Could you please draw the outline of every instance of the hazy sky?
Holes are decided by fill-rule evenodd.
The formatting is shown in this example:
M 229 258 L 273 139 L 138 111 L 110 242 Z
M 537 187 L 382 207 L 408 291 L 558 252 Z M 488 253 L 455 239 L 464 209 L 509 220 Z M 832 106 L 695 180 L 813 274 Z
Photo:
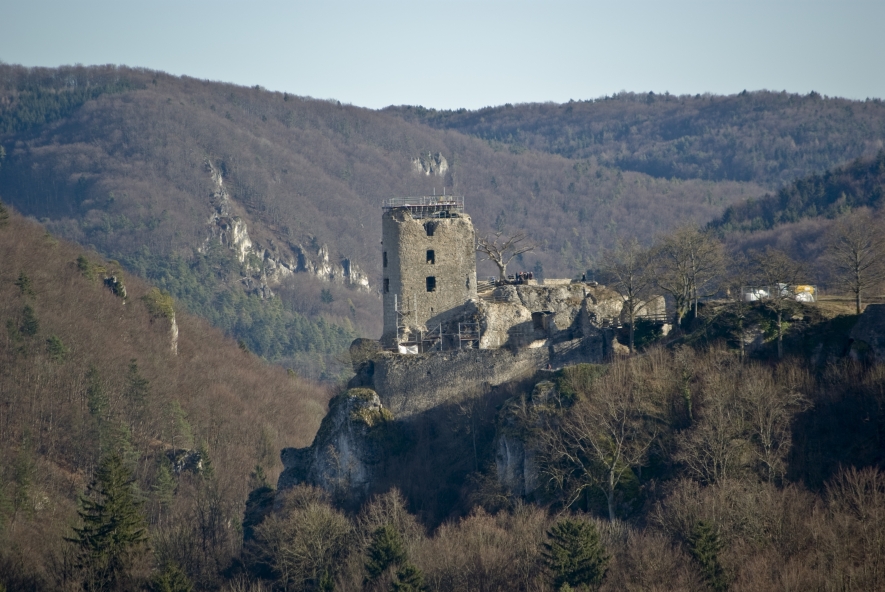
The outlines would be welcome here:
M 0 61 L 31 66 L 74 64 L 122 64 L 324 98 L 375 108 L 393 104 L 416 104 L 440 108 L 473 108 L 510 103 L 594 98 L 619 91 L 728 94 L 762 88 L 854 98 L 885 97 L 885 0 L 795 1 L 774 0 L 690 1 L 653 0 L 609 2 L 448 0 L 442 1 L 261 1 L 0 0 Z

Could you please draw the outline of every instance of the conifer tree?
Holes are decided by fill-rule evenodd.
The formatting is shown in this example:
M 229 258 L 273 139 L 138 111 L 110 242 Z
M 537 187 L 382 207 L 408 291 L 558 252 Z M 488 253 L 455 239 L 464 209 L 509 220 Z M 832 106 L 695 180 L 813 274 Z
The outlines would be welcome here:
M 719 555 L 724 547 L 717 530 L 713 524 L 704 520 L 700 520 L 695 524 L 689 539 L 689 548 L 693 557 L 699 563 L 706 582 L 711 589 L 718 592 L 726 590 L 728 586 L 726 575 L 719 561 Z
M 89 367 L 86 376 L 86 398 L 88 410 L 93 417 L 100 421 L 104 419 L 104 416 L 109 406 L 109 400 L 107 395 L 104 390 L 98 369 L 93 365 Z
M 176 486 L 176 482 L 173 474 L 171 462 L 165 453 L 160 456 L 151 490 L 159 512 L 161 512 L 170 506 L 173 500 Z
M 111 454 L 102 461 L 85 495 L 81 497 L 81 508 L 78 512 L 83 525 L 74 529 L 74 536 L 67 539 L 76 547 L 77 566 L 82 572 L 84 589 L 88 591 L 127 589 L 132 589 L 130 570 L 138 556 L 146 551 L 147 535 L 145 519 L 141 510 L 141 503 L 135 496 L 132 476 L 119 455 Z
M 167 563 L 163 567 L 151 580 L 149 588 L 150 592 L 193 592 L 193 585 L 185 574 L 175 563 Z
M 124 392 L 124 396 L 127 407 L 127 415 L 130 428 L 133 432 L 144 421 L 145 409 L 149 393 L 149 381 L 140 374 L 136 359 L 131 359 L 129 365 L 126 386 Z
M 19 278 L 13 283 L 18 286 L 22 295 L 34 296 L 35 294 L 33 290 L 32 282 L 28 276 L 23 272 L 25 271 L 20 271 Z
M 399 534 L 392 524 L 386 524 L 375 531 L 368 549 L 366 567 L 368 581 L 374 581 L 392 565 L 400 565 L 405 561 L 406 555 L 402 540 Z
M 410 562 L 405 562 L 397 572 L 391 586 L 391 592 L 423 592 L 427 590 L 424 584 L 424 576 L 422 571 Z
M 28 336 L 34 336 L 39 330 L 39 321 L 33 308 L 29 305 L 25 305 L 23 309 L 23 317 L 21 328 L 21 333 Z
M 69 350 L 63 343 L 60 338 L 53 334 L 47 341 L 47 353 L 50 359 L 57 363 L 63 363 L 69 351 Z
M 595 588 L 599 586 L 605 575 L 609 558 L 593 523 L 581 519 L 565 518 L 556 523 L 547 533 L 550 542 L 544 544 L 543 558 L 554 579 L 554 586 L 558 590 L 567 585 L 574 587 L 585 586 Z

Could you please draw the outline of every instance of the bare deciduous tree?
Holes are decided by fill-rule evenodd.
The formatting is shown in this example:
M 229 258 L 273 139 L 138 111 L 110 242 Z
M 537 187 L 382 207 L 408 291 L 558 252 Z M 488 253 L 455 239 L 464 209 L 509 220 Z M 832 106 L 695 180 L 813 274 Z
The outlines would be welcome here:
M 807 408 L 809 404 L 808 399 L 800 392 L 784 381 L 776 381 L 769 370 L 757 367 L 743 369 L 739 389 L 739 395 L 745 411 L 745 422 L 761 472 L 768 482 L 774 482 L 781 478 L 786 471 L 785 460 L 792 441 L 791 423 L 795 414 Z
M 722 275 L 724 257 L 721 243 L 713 235 L 694 226 L 683 226 L 663 238 L 655 250 L 657 285 L 674 299 L 675 307 L 675 322 L 677 327 L 693 305 L 696 315 L 698 298 L 715 292 L 714 281 Z
M 588 489 L 597 488 L 606 496 L 610 520 L 616 519 L 616 489 L 626 475 L 645 461 L 648 450 L 657 436 L 657 419 L 659 411 L 648 390 L 635 380 L 635 372 L 628 361 L 620 361 L 613 364 L 606 375 L 595 383 L 590 392 L 580 393 L 576 404 L 564 412 L 559 425 L 552 429 L 541 430 L 539 434 L 543 471 L 557 490 L 563 491 L 566 508 L 577 501 Z
M 603 259 L 603 275 L 604 281 L 620 294 L 624 302 L 624 309 L 628 317 L 629 329 L 629 350 L 632 355 L 634 351 L 635 320 L 645 305 L 644 299 L 648 297 L 653 280 L 650 251 L 642 247 L 634 237 L 630 240 L 619 240 L 616 249 L 604 252 Z
M 827 236 L 827 260 L 838 280 L 854 294 L 857 314 L 862 313 L 862 295 L 881 284 L 885 279 L 885 231 L 882 226 L 885 221 L 876 218 L 866 209 L 834 224 Z
M 675 457 L 686 466 L 694 477 L 705 483 L 720 483 L 754 466 L 762 478 L 770 482 L 777 481 L 785 472 L 784 462 L 792 440 L 791 426 L 794 415 L 808 407 L 808 400 L 800 390 L 803 379 L 801 372 L 792 367 L 779 370 L 780 374 L 776 376 L 768 369 L 759 366 L 738 364 L 730 354 L 724 350 L 711 352 L 698 372 L 703 376 L 700 392 L 698 420 L 691 429 L 684 431 L 677 436 L 678 452 Z
M 499 269 L 499 278 L 502 282 L 507 279 L 506 268 L 509 262 L 516 256 L 534 249 L 535 245 L 525 242 L 529 240 L 527 233 L 521 231 L 506 237 L 501 230 L 493 234 L 482 237 L 477 236 L 476 250 L 486 255 L 486 259 L 493 262 Z
M 756 281 L 768 287 L 768 294 L 762 301 L 764 305 L 776 314 L 777 324 L 777 350 L 778 360 L 783 357 L 783 314 L 797 303 L 791 287 L 796 285 L 805 274 L 804 266 L 782 251 L 767 246 L 763 251 L 754 251 L 750 257 Z

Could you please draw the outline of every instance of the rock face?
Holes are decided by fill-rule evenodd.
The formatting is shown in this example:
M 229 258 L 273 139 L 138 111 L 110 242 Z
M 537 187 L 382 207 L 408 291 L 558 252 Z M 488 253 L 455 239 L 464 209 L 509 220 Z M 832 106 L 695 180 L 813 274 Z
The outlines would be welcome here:
M 364 291 L 370 291 L 369 276 L 347 257 L 336 261 L 330 261 L 329 248 L 324 244 L 306 247 L 301 244 L 287 241 L 281 245 L 270 239 L 264 245 L 250 238 L 246 221 L 234 214 L 234 204 L 225 185 L 223 171 L 207 159 L 206 168 L 214 184 L 211 196 L 212 212 L 208 220 L 209 236 L 198 250 L 206 253 L 212 240 L 216 241 L 236 254 L 239 261 L 244 264 L 247 273 L 241 280 L 247 290 L 268 299 L 273 296 L 272 288 L 277 286 L 285 279 L 297 273 L 307 273 L 325 281 L 350 285 Z
M 515 347 L 539 347 L 550 339 L 562 341 L 592 334 L 603 322 L 618 318 L 624 302 L 616 293 L 603 287 L 578 282 L 555 285 L 509 285 L 496 287 L 491 294 L 475 303 L 482 330 L 480 348 L 493 348 L 508 345 Z
M 449 168 L 448 162 L 441 153 L 432 154 L 428 153 L 412 160 L 412 165 L 413 171 L 419 174 L 423 174 L 429 176 L 444 176 Z
M 851 355 L 857 358 L 862 358 L 880 363 L 885 362 L 885 304 L 870 304 L 866 308 L 851 331 L 850 336 L 852 342 L 850 347 Z
M 305 449 L 286 448 L 280 453 L 284 468 L 279 478 L 278 487 L 280 491 L 298 484 L 310 484 L 331 492 L 345 502 L 359 502 L 366 496 L 373 479 L 375 469 L 382 459 L 382 432 L 393 419 L 392 414 L 383 407 L 377 394 L 370 389 L 356 388 L 349 390 L 330 401 L 328 414 L 323 420 L 312 445 Z
M 512 495 L 523 498 L 529 498 L 538 490 L 540 483 L 537 460 L 537 451 L 531 440 L 531 425 L 526 424 L 540 407 L 544 406 L 555 391 L 555 384 L 550 381 L 543 381 L 535 385 L 530 398 L 521 397 L 508 401 L 500 413 L 495 441 L 496 461 L 496 470 L 498 481 L 505 490 Z

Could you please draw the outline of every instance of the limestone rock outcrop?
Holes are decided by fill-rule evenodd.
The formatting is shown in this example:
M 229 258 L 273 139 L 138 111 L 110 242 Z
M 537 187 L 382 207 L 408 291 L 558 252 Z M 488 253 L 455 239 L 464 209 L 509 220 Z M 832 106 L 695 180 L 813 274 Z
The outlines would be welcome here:
M 299 243 L 286 241 L 280 244 L 271 239 L 259 241 L 250 237 L 246 221 L 235 213 L 235 205 L 225 185 L 223 171 L 210 160 L 205 160 L 206 168 L 214 184 L 210 199 L 213 208 L 208 220 L 209 234 L 198 251 L 207 252 L 212 241 L 216 241 L 236 254 L 237 259 L 244 264 L 246 274 L 241 280 L 246 290 L 267 299 L 273 296 L 272 288 L 278 286 L 287 278 L 297 273 L 307 273 L 324 281 L 345 284 L 364 291 L 370 291 L 368 275 L 364 272 L 349 258 L 342 258 L 337 261 L 331 260 L 328 246 L 323 244 L 307 247 Z
M 383 457 L 383 432 L 393 420 L 392 414 L 382 406 L 380 398 L 373 390 L 362 388 L 353 388 L 334 398 L 329 404 L 329 411 L 323 420 L 311 446 L 307 448 L 286 448 L 280 453 L 284 468 L 279 478 L 277 490 L 281 491 L 298 484 L 314 485 L 330 492 L 344 502 L 358 502 L 366 496 L 372 483 L 375 470 Z
M 449 168 L 446 158 L 440 153 L 433 154 L 428 152 L 428 153 L 412 160 L 413 171 L 417 173 L 429 176 L 444 176 Z
M 520 396 L 507 402 L 500 412 L 494 445 L 495 451 L 496 472 L 499 484 L 511 495 L 522 498 L 530 498 L 541 486 L 537 458 L 537 446 L 532 440 L 532 429 L 537 427 L 537 413 L 546 406 L 550 398 L 556 394 L 555 382 L 545 380 L 536 384 L 530 397 Z

